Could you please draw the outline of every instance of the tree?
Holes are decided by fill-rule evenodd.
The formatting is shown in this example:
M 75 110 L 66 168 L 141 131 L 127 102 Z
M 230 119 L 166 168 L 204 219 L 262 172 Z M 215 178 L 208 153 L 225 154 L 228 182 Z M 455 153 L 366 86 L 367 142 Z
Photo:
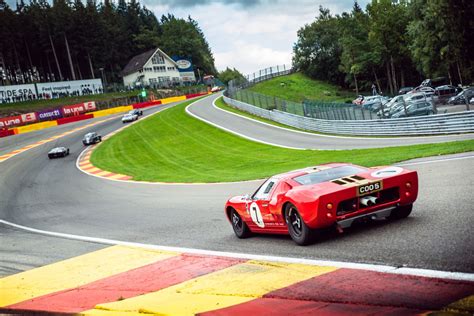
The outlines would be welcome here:
M 319 7 L 319 15 L 313 23 L 306 25 L 297 32 L 297 41 L 293 49 L 294 54 L 293 61 L 294 66 L 309 76 L 316 79 L 326 80 L 338 84 L 344 84 L 344 74 L 339 71 L 339 66 L 341 57 L 342 49 L 339 42 L 340 32 L 338 18 L 331 15 L 329 9 Z
M 231 69 L 228 66 L 226 69 L 218 74 L 218 79 L 222 81 L 225 85 L 228 85 L 229 81 L 236 79 L 244 79 L 244 78 L 243 74 L 236 69 L 235 68 Z

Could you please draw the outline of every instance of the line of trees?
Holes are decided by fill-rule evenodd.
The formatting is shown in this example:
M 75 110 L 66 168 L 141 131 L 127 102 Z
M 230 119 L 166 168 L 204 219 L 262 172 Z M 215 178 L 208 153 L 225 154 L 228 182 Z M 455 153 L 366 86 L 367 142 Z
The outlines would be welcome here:
M 18 0 L 16 9 L 10 8 L 4 0 L 0 0 L 0 84 L 16 84 L 40 81 L 51 81 L 98 78 L 104 74 L 109 82 L 120 82 L 120 72 L 132 56 L 153 48 L 159 47 L 170 56 L 175 55 L 192 58 L 194 65 L 206 74 L 216 74 L 213 54 L 197 22 L 190 17 L 183 19 L 177 18 L 172 15 L 163 15 L 160 20 L 149 10 L 136 0 L 118 0 L 117 4 L 109 0 L 98 2 L 94 0 L 53 0 L 51 5 L 47 0 L 32 0 L 27 4 L 22 0 Z
M 453 84 L 471 84 L 474 80 L 474 20 L 472 16 L 474 9 L 474 0 L 415 0 L 409 1 L 373 0 L 364 11 L 356 1 L 351 12 L 345 12 L 339 15 L 332 15 L 329 9 L 320 7 L 319 14 L 315 21 L 301 28 L 298 32 L 298 38 L 294 48 L 293 62 L 296 67 L 312 78 L 326 80 L 336 84 L 355 88 L 357 95 L 361 89 L 367 90 L 374 82 L 380 91 L 386 90 L 393 95 L 402 87 L 417 85 L 426 78 L 446 77 Z

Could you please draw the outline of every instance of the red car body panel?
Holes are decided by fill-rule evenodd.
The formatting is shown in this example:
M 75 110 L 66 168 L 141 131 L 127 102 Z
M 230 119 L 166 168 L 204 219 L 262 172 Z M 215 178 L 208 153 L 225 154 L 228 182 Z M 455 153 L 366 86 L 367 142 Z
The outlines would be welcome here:
M 294 171 L 274 176 L 277 181 L 266 200 L 246 199 L 242 196 L 233 197 L 226 202 L 225 211 L 228 220 L 231 209 L 235 209 L 253 233 L 288 234 L 288 228 L 284 216 L 284 210 L 286 203 L 292 203 L 297 209 L 307 226 L 314 229 L 329 227 L 345 220 L 371 214 L 380 210 L 407 205 L 414 203 L 418 194 L 418 179 L 416 171 L 412 171 L 398 167 L 383 167 L 369 168 L 343 163 L 333 163 Z M 356 174 L 319 183 L 305 185 L 295 181 L 296 177 L 343 166 L 351 166 L 363 169 L 363 171 Z M 375 197 L 377 201 L 374 205 L 365 206 L 360 203 L 363 197 Z M 359 190 L 364 190 L 378 184 L 381 188 L 368 194 L 360 193 Z M 332 204 L 332 208 L 328 209 L 328 204 Z M 261 214 L 255 216 L 256 212 Z

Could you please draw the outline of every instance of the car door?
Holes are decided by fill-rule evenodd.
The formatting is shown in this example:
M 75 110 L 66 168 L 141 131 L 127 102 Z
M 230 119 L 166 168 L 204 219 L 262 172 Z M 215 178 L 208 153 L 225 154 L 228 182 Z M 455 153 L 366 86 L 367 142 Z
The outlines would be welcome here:
M 269 205 L 272 193 L 278 184 L 278 180 L 273 178 L 269 178 L 265 183 L 261 185 L 259 189 L 255 192 L 246 206 L 247 212 L 250 216 L 251 222 L 249 222 L 249 226 L 254 229 L 264 229 L 274 225 L 274 219 L 269 209 Z

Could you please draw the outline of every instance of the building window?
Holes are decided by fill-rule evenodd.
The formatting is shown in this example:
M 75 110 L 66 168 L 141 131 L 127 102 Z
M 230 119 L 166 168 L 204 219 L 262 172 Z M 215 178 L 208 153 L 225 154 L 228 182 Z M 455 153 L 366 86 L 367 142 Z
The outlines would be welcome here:
M 170 77 L 166 76 L 167 77 L 158 77 L 158 81 L 161 82 L 168 82 L 170 81 Z
M 178 77 L 174 77 L 172 78 L 173 82 L 179 82 L 180 80 L 180 78 Z
M 155 64 L 164 64 L 164 57 L 160 54 L 158 53 L 154 55 L 152 59 L 152 63 Z
M 168 66 L 168 71 L 174 71 L 175 69 L 175 67 L 173 66 L 169 67 Z
M 164 66 L 153 66 L 154 73 L 155 72 L 166 72 L 166 67 Z
M 149 67 L 144 68 L 145 71 L 153 71 L 153 68 Z
M 156 78 L 150 78 L 149 80 L 150 84 L 153 84 L 158 82 Z

